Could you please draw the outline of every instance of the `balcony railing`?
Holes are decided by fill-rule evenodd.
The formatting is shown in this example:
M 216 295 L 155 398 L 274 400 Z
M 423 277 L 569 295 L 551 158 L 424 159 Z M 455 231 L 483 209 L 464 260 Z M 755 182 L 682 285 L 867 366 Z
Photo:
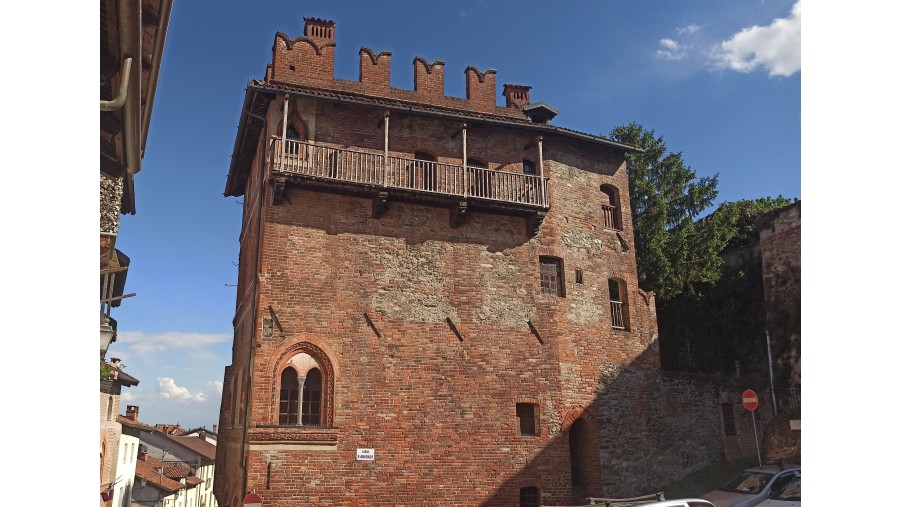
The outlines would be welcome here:
M 611 314 L 612 328 L 614 329 L 625 330 L 625 324 L 623 303 L 618 301 L 610 301 L 611 309 Z
M 417 193 L 459 197 L 546 208 L 548 203 L 546 185 L 542 186 L 540 176 L 486 169 L 476 167 L 426 161 L 362 151 L 320 145 L 275 137 L 272 146 L 272 171 L 324 180 L 352 183 L 362 186 L 401 189 Z
M 602 209 L 604 224 L 605 229 L 611 229 L 621 231 L 622 229 L 619 223 L 617 215 L 615 206 L 607 205 L 602 205 Z

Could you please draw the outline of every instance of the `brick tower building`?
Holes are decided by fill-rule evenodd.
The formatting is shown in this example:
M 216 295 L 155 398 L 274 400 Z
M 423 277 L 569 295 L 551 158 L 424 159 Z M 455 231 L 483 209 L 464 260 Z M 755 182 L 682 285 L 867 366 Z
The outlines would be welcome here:
M 390 87 L 391 53 L 359 50 L 359 81 L 334 79 L 335 23 L 306 17 L 304 35 L 294 38 L 278 32 L 264 79 L 248 83 L 224 195 L 244 197 L 232 365 L 225 368 L 215 490 L 220 505 L 237 507 L 247 493 L 256 492 L 267 506 L 328 505 L 517 505 L 560 504 L 604 494 L 601 416 L 595 403 L 604 364 L 650 371 L 659 369 L 654 298 L 638 289 L 624 154 L 633 147 L 549 124 L 557 111 L 543 103 L 531 103 L 529 85 L 503 85 L 504 106 L 497 106 L 495 70 L 465 69 L 466 99 L 444 96 L 444 62 L 414 58 L 414 90 Z

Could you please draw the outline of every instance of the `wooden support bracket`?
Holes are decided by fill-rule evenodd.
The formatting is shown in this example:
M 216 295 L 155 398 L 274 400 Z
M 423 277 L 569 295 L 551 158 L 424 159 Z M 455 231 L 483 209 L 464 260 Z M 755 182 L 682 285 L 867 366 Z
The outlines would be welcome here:
M 273 180 L 274 189 L 273 196 L 273 205 L 277 206 L 283 203 L 284 199 L 284 192 L 286 184 L 286 177 L 274 177 Z
M 527 223 L 527 231 L 529 236 L 532 237 L 537 235 L 539 231 L 543 221 L 546 215 L 546 212 L 536 212 L 529 216 Z
M 373 217 L 377 219 L 381 218 L 387 210 L 389 193 L 381 191 L 373 200 Z
M 450 210 L 450 227 L 455 228 L 459 227 L 465 222 L 467 217 L 468 203 L 467 201 L 461 201 Z

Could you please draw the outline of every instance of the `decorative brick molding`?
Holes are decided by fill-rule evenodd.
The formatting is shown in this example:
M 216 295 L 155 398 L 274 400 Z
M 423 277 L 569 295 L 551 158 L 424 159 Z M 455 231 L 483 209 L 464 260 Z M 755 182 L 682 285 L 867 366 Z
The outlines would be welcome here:
M 335 372 L 329 357 L 320 347 L 305 341 L 293 344 L 286 349 L 273 361 L 274 366 L 270 372 L 271 402 L 269 416 L 271 424 L 276 424 L 278 416 L 280 375 L 290 358 L 299 353 L 309 354 L 318 364 L 323 376 L 322 394 L 324 399 L 322 414 L 322 424 L 331 425 L 334 419 L 334 381 Z
M 334 428 L 308 427 L 297 426 L 291 427 L 282 426 L 275 428 L 254 428 L 249 430 L 248 435 L 248 442 L 252 444 L 276 443 L 317 444 L 337 444 L 340 429 Z

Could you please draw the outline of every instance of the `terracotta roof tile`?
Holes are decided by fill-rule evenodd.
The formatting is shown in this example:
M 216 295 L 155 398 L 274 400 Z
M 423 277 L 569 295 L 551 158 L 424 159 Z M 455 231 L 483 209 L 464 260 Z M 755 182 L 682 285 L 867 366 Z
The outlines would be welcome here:
M 216 446 L 197 436 L 177 436 L 172 438 L 177 442 L 209 459 L 214 460 L 216 456 Z

